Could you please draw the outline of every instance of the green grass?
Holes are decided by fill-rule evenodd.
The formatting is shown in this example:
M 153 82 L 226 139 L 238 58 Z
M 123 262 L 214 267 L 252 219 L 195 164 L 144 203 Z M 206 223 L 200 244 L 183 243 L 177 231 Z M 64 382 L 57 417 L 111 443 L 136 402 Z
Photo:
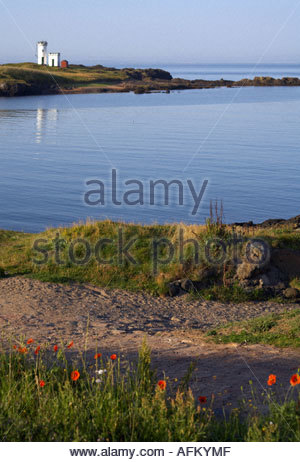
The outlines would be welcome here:
M 204 249 L 205 243 L 215 235 L 220 237 L 218 229 L 213 229 L 211 225 L 186 225 L 182 224 L 150 225 L 145 226 L 133 224 L 119 223 L 107 221 L 77 224 L 71 227 L 55 228 L 36 234 L 28 234 L 19 232 L 0 230 L 0 268 L 3 268 L 8 276 L 24 275 L 44 281 L 55 282 L 70 282 L 91 283 L 102 287 L 121 288 L 133 291 L 146 291 L 155 295 L 166 294 L 169 282 L 181 279 L 188 278 L 195 281 L 199 280 L 199 271 L 207 266 Z M 230 247 L 228 247 L 228 261 L 220 267 L 216 267 L 215 275 L 209 279 L 210 286 L 192 296 L 225 302 L 242 302 L 267 299 L 262 290 L 246 291 L 231 281 L 235 271 L 230 261 Z M 179 242 L 180 231 L 185 241 L 192 238 L 199 243 L 199 262 L 195 261 L 195 249 L 193 243 L 185 244 L 181 253 Z M 269 240 L 271 245 L 278 245 L 279 233 L 271 229 L 264 232 L 264 238 Z M 232 230 L 228 227 L 222 227 L 222 238 L 225 243 L 232 238 Z M 91 255 L 87 262 L 83 260 L 86 254 L 85 244 L 77 241 L 83 238 L 91 251 Z M 128 251 L 129 256 L 119 250 L 121 240 L 125 246 L 134 240 Z M 162 243 L 162 239 L 168 239 L 175 253 L 168 259 L 170 248 Z M 112 240 L 97 250 L 97 243 L 102 239 Z M 153 258 L 155 243 L 161 243 L 157 245 L 157 259 Z M 299 281 L 295 280 L 291 282 L 296 286 Z M 43 251 L 47 256 L 47 260 L 43 261 L 44 257 Z M 298 233 L 296 233 L 294 241 L 298 240 Z M 283 234 L 285 240 L 288 231 Z M 278 298 L 277 302 L 285 301 Z M 74 258 L 69 257 L 73 252 Z M 131 256 L 135 263 L 130 260 Z
M 160 225 L 142 226 L 133 224 L 115 223 L 108 220 L 101 222 L 82 224 L 67 228 L 51 229 L 39 234 L 28 234 L 0 231 L 0 264 L 9 275 L 25 275 L 45 281 L 65 282 L 70 281 L 87 282 L 102 286 L 122 288 L 135 291 L 144 290 L 154 294 L 159 294 L 164 292 L 168 282 L 181 277 L 196 277 L 198 269 L 191 259 L 193 251 L 188 245 L 185 249 L 185 260 L 182 264 L 176 252 L 170 262 L 163 263 L 168 255 L 168 248 L 163 245 L 158 246 L 158 257 L 161 263 L 155 266 L 153 255 L 153 242 L 167 238 L 176 247 L 179 225 Z M 77 264 L 71 261 L 70 250 L 74 241 L 80 239 L 85 239 L 92 251 L 91 259 L 84 264 Z M 119 244 L 121 239 L 125 244 L 136 238 L 136 242 L 130 247 L 129 253 L 137 264 L 132 263 L 125 254 L 119 251 Z M 112 239 L 111 243 L 105 245 L 97 254 L 102 259 L 110 263 L 105 263 L 95 257 L 95 248 L 100 239 Z M 84 258 L 85 252 L 85 246 L 79 243 L 73 247 L 76 260 Z M 43 260 L 41 249 L 47 253 L 48 261 L 39 265 L 34 262 Z M 45 240 L 39 244 L 39 251 L 34 250 L 34 241 Z
M 52 86 L 56 82 L 63 87 L 76 84 L 111 82 L 113 83 L 123 81 L 126 77 L 126 72 L 121 70 L 110 70 L 106 68 L 95 69 L 94 67 L 88 67 L 72 66 L 66 69 L 45 67 L 30 63 L 0 65 L 0 78 L 12 81 L 24 82 L 29 84 L 36 83 L 46 84 L 51 82 Z
M 166 379 L 166 389 L 162 391 L 157 382 L 165 377 L 157 377 L 151 366 L 151 359 L 149 350 L 145 344 L 139 354 L 139 361 L 135 364 L 103 357 L 90 362 L 86 361 L 84 352 L 73 358 L 72 362 L 66 359 L 63 346 L 55 353 L 52 345 L 44 345 L 35 356 L 36 344 L 26 345 L 27 353 L 22 353 L 12 348 L 9 352 L 3 350 L 0 357 L 0 441 L 126 441 L 300 441 L 300 422 L 297 390 L 283 397 L 277 397 L 269 390 L 260 404 L 265 404 L 265 412 L 261 414 L 257 403 L 251 408 L 240 407 L 233 410 L 229 417 L 216 417 L 211 404 L 211 397 L 207 397 L 207 404 L 200 405 L 190 390 L 188 383 L 190 375 L 190 370 L 178 386 L 174 381 Z M 71 381 L 71 373 L 74 369 L 81 373 L 77 381 Z M 105 372 L 100 375 L 96 372 L 100 369 Z M 22 342 L 19 348 L 25 348 Z
M 263 301 L 267 299 L 266 295 L 262 289 L 255 289 L 251 291 L 247 291 L 238 285 L 235 284 L 230 286 L 218 285 L 214 285 L 210 287 L 191 294 L 191 299 L 199 299 L 203 298 L 210 301 L 219 301 L 223 303 L 240 303 L 252 301 Z
M 246 321 L 232 323 L 210 331 L 205 335 L 217 343 L 241 343 L 246 342 L 250 344 L 266 344 L 273 345 L 277 347 L 287 347 L 300 348 L 300 310 L 296 309 L 290 312 L 286 312 L 279 314 L 273 314 Z
M 40 91 L 59 87 L 66 90 L 75 89 L 79 87 L 102 87 L 118 85 L 132 81 L 137 86 L 140 82 L 148 84 L 156 80 L 156 70 L 147 69 L 139 69 L 135 70 L 110 68 L 99 65 L 95 66 L 71 65 L 66 69 L 36 65 L 35 63 L 16 63 L 0 65 L 0 83 L 18 84 L 24 84 L 29 87 L 32 87 L 36 91 Z M 165 79 L 162 73 L 162 81 Z

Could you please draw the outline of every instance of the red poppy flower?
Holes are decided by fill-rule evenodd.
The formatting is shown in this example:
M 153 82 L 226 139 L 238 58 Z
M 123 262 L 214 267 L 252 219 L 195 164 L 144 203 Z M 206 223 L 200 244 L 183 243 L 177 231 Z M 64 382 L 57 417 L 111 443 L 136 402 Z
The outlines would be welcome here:
M 276 383 L 276 375 L 272 374 L 270 374 L 268 380 L 267 384 L 270 386 L 271 386 Z
M 110 358 L 112 359 L 110 360 L 114 360 L 113 361 L 117 359 L 117 355 L 116 354 L 112 354 Z
M 73 346 L 74 342 L 72 340 L 67 347 L 69 349 Z
M 55 344 L 53 348 L 54 352 L 57 352 L 58 350 L 58 346 L 56 345 Z
M 159 380 L 157 386 L 158 384 L 158 386 L 161 390 L 165 390 L 167 385 L 167 384 L 165 380 Z
M 290 379 L 290 383 L 292 387 L 293 385 L 293 387 L 299 384 L 300 384 L 300 378 L 299 374 L 294 374 Z
M 198 400 L 201 404 L 205 404 L 207 401 L 207 397 L 205 396 L 200 396 L 199 395 Z
M 19 347 L 18 350 L 19 352 L 24 354 L 27 353 L 27 348 L 25 347 L 21 348 L 23 347 Z
M 80 375 L 79 371 L 77 370 L 73 370 L 75 371 L 72 371 L 70 376 L 72 381 L 77 381 L 79 379 Z
M 100 358 L 102 355 L 101 353 L 97 353 L 94 355 L 94 359 Z
M 33 343 L 35 341 L 31 338 L 27 340 L 27 343 L 28 345 Z
M 17 349 L 17 345 L 14 345 L 13 348 L 14 349 L 16 350 Z
M 38 355 L 39 352 L 41 348 L 42 347 L 38 346 L 35 351 L 34 354 L 37 355 Z
M 42 387 L 44 387 L 45 386 L 45 382 L 42 380 L 39 381 L 39 386 Z

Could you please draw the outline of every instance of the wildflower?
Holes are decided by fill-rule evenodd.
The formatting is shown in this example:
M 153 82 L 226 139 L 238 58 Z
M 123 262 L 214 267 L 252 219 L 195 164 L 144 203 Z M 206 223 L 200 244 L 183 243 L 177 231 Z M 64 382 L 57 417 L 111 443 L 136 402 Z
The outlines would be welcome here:
M 27 348 L 25 347 L 21 348 L 23 347 L 19 347 L 18 349 L 18 353 L 19 352 L 23 354 L 26 354 L 27 352 Z
M 207 397 L 205 396 L 200 396 L 199 395 L 198 400 L 201 404 L 205 404 L 207 401 Z
M 96 382 L 97 383 L 101 383 L 103 381 L 100 379 L 96 379 L 95 383 Z
M 28 345 L 34 343 L 34 340 L 31 338 L 27 340 L 27 343 Z
M 74 342 L 72 340 L 67 347 L 69 349 L 73 346 Z
M 117 355 L 116 354 L 112 354 L 110 358 L 112 359 L 110 360 L 114 360 L 113 361 L 117 359 Z
M 101 353 L 97 353 L 94 355 L 94 359 L 97 359 L 101 357 L 103 355 Z
M 38 346 L 35 351 L 34 354 L 37 355 L 38 355 L 39 352 L 41 348 L 42 347 Z
M 300 384 L 300 378 L 299 374 L 294 374 L 290 379 L 290 383 L 292 387 L 293 385 L 293 387 L 299 384 Z
M 157 383 L 158 387 L 162 390 L 165 390 L 167 385 L 166 381 L 165 380 L 162 380 L 158 381 L 158 385 Z
M 14 345 L 13 348 L 14 349 L 16 350 L 17 349 L 17 345 Z
M 46 386 L 45 385 L 45 381 L 41 380 L 39 382 L 39 386 L 42 387 Z
M 58 346 L 56 345 L 55 344 L 53 348 L 54 352 L 57 352 L 58 350 Z
M 77 370 L 73 370 L 75 371 L 72 371 L 70 376 L 72 381 L 77 381 L 79 379 L 80 375 L 79 371 Z
M 276 382 L 276 375 L 272 374 L 270 374 L 268 380 L 267 384 L 270 386 L 274 385 Z
M 96 372 L 100 375 L 101 375 L 105 373 L 106 372 L 108 371 L 105 369 L 101 369 Z

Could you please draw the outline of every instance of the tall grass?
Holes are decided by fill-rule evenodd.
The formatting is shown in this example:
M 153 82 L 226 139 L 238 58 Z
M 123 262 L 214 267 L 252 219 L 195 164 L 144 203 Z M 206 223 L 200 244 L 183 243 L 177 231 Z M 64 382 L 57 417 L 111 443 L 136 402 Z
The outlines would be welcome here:
M 56 282 L 76 281 L 82 283 L 87 282 L 104 287 L 121 288 L 133 291 L 147 291 L 154 295 L 167 294 L 169 283 L 179 279 L 201 280 L 201 271 L 212 265 L 207 260 L 205 247 L 208 242 L 210 255 L 217 263 L 223 251 L 220 241 L 226 250 L 225 260 L 220 264 L 213 265 L 214 276 L 209 279 L 210 286 L 199 292 L 201 297 L 226 301 L 242 301 L 263 298 L 263 294 L 258 291 L 248 294 L 240 288 L 234 287 L 235 273 L 234 254 L 242 255 L 248 238 L 257 237 L 268 241 L 271 246 L 300 248 L 300 240 L 299 233 L 289 227 L 275 228 L 248 230 L 226 226 L 223 222 L 222 204 L 211 204 L 211 216 L 204 225 L 169 224 L 163 225 L 140 225 L 129 223 L 119 223 L 108 220 L 96 222 L 79 223 L 73 226 L 50 229 L 38 234 L 30 234 L 0 230 L 0 264 L 7 276 L 18 275 L 28 275 L 43 281 Z M 121 232 L 124 245 L 136 238 L 134 245 L 130 246 L 129 252 L 138 264 L 133 264 L 125 257 L 121 262 L 118 249 L 120 237 Z M 70 259 L 70 249 L 75 241 L 74 254 L 76 259 L 84 258 L 86 251 L 85 245 L 77 242 L 78 239 L 85 239 L 92 251 L 91 256 L 85 264 L 78 264 Z M 102 239 L 108 240 L 98 253 L 106 264 L 95 257 L 97 243 Z M 153 242 L 158 242 L 157 266 L 153 255 Z M 241 242 L 236 248 L 231 242 L 236 238 L 240 238 Z M 174 252 L 170 259 L 170 246 L 162 244 L 164 240 L 168 241 Z M 41 249 L 47 253 L 47 261 L 43 262 L 43 255 Z M 199 246 L 199 252 L 196 256 L 195 241 Z M 33 244 L 39 240 L 38 249 Z M 185 242 L 181 245 L 180 235 Z M 59 252 L 59 262 L 57 257 Z
M 119 359 L 99 357 L 90 362 L 84 360 L 85 354 L 80 354 L 75 362 L 67 359 L 62 346 L 55 352 L 52 347 L 42 347 L 39 351 L 36 344 L 29 345 L 25 343 L 8 351 L 2 351 L 0 365 L 0 437 L 2 441 L 298 441 L 300 437 L 299 416 L 299 407 L 296 401 L 290 397 L 276 404 L 273 398 L 267 410 L 263 415 L 254 408 L 248 416 L 243 407 L 234 410 L 230 416 L 216 417 L 210 405 L 210 396 L 206 404 L 200 404 L 188 387 L 188 381 L 192 368 L 177 389 L 162 377 L 157 377 L 151 367 L 150 352 L 146 345 L 141 348 L 137 364 L 122 363 Z M 74 370 L 79 372 L 79 377 L 71 374 Z M 207 398 L 201 397 L 202 403 Z

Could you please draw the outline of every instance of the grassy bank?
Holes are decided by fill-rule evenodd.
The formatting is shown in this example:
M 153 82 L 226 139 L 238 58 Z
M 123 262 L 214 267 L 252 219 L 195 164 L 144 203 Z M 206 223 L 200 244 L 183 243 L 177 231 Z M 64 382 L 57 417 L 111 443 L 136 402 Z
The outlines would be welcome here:
M 20 63 L 16 64 L 10 64 L 0 65 L 0 94 L 10 96 L 24 94 L 59 93 L 62 90 L 66 92 L 82 90 L 86 89 L 90 91 L 94 89 L 113 91 L 134 90 L 138 88 L 145 90 L 155 88 L 157 84 L 163 88 L 166 83 L 172 79 L 171 75 L 167 72 L 156 69 L 131 69 L 127 68 L 121 69 L 106 67 L 100 65 L 94 66 L 72 65 L 65 69 L 52 67 L 42 66 L 32 63 Z
M 195 80 L 188 80 L 180 78 L 173 78 L 169 72 L 159 69 L 136 69 L 130 68 L 118 69 L 99 65 L 93 66 L 71 65 L 66 69 L 43 66 L 28 62 L 29 63 L 16 63 L 0 65 L 0 96 L 20 96 L 34 94 L 53 94 L 62 92 L 67 93 L 127 92 L 132 91 L 139 94 L 155 91 L 164 91 L 190 89 L 198 89 L 241 86 L 300 86 L 299 78 L 286 77 L 281 79 L 276 79 L 269 77 L 256 77 L 252 79 L 244 79 L 236 82 L 229 80 L 205 80 L 201 79 Z
M 268 316 L 260 317 L 251 320 L 229 324 L 217 329 L 212 330 L 207 333 L 207 337 L 217 343 L 231 343 L 266 344 L 273 345 L 277 347 L 287 347 L 300 348 L 300 310 L 297 309 L 291 312 L 278 314 L 273 314 Z
M 86 362 L 84 352 L 73 358 L 72 362 L 66 359 L 65 351 L 69 351 L 75 345 L 37 345 L 32 338 L 12 345 L 11 350 L 1 353 L 0 369 L 0 394 L 1 398 L 0 419 L 0 441 L 192 441 L 300 441 L 298 390 L 299 376 L 295 375 L 293 384 L 285 397 L 276 392 L 275 377 L 263 395 L 246 402 L 241 394 L 241 405 L 226 417 L 214 416 L 212 396 L 193 396 L 189 388 L 189 371 L 180 384 L 163 377 L 157 377 L 151 366 L 150 353 L 146 345 L 140 350 L 138 364 L 122 363 L 114 353 L 106 358 L 96 351 L 94 361 Z M 265 412 L 261 415 L 259 407 L 264 406 Z
M 194 296 L 200 296 L 210 300 L 232 301 L 236 302 L 257 299 L 264 299 L 264 294 L 257 290 L 250 293 L 237 286 L 232 280 L 233 270 L 231 263 L 232 252 L 230 241 L 233 235 L 244 239 L 257 238 L 265 240 L 271 247 L 282 248 L 300 249 L 300 234 L 290 224 L 281 227 L 255 228 L 249 229 L 214 225 L 208 221 L 206 225 L 187 225 L 179 224 L 142 226 L 133 224 L 117 223 L 108 220 L 100 222 L 80 224 L 64 228 L 50 229 L 38 234 L 29 234 L 4 230 L 0 231 L 0 266 L 7 276 L 23 275 L 51 282 L 72 282 L 91 283 L 102 287 L 119 288 L 135 291 L 145 290 L 155 295 L 165 295 L 169 282 L 186 278 L 196 281 L 209 266 L 205 254 L 205 245 L 212 238 L 222 239 L 228 252 L 225 262 L 214 267 L 214 274 L 209 278 L 210 286 L 196 291 Z M 212 247 L 212 251 L 217 255 L 219 250 Z M 293 284 L 297 286 L 298 281 L 294 279 Z

